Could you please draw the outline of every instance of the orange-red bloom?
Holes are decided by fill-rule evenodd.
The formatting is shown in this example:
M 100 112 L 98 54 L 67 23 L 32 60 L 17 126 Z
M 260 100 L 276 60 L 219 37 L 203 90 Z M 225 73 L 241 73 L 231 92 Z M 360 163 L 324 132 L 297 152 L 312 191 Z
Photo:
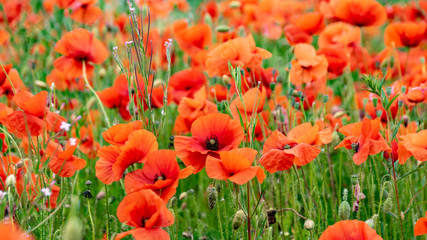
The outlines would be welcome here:
M 264 171 L 258 166 L 252 166 L 253 161 L 254 161 L 257 154 L 256 150 L 249 148 L 242 148 L 238 149 L 234 149 L 229 151 L 224 151 L 219 153 L 219 159 L 212 156 L 208 156 L 206 162 L 206 171 L 208 176 L 213 179 L 222 180 L 229 180 L 237 184 L 241 185 L 246 183 L 256 176 L 259 182 L 261 183 L 264 181 L 265 177 Z
M 386 28 L 384 34 L 384 38 L 385 44 L 386 46 L 405 47 L 403 46 L 410 47 L 417 47 L 420 43 L 426 36 L 426 30 L 427 26 L 425 22 L 415 22 L 407 21 L 409 22 L 393 23 L 389 24 Z
M 51 141 L 49 142 L 47 147 L 45 151 L 45 155 L 41 160 L 43 163 L 48 160 L 48 165 L 51 170 L 56 174 L 62 177 L 72 177 L 77 170 L 83 169 L 86 165 L 86 161 L 73 155 L 77 147 L 77 142 L 72 142 L 78 139 L 74 139 L 67 142 L 65 149 L 59 144 L 55 142 Z
M 404 135 L 399 136 L 400 140 L 398 144 L 398 148 L 399 164 L 403 164 L 412 156 L 419 161 L 427 161 L 427 130 L 423 130 L 417 133 L 411 133 Z
M 204 167 L 208 155 L 216 155 L 222 151 L 226 151 L 237 148 L 243 139 L 244 135 L 243 129 L 240 125 L 238 121 L 231 119 L 231 117 L 225 114 L 220 113 L 216 113 L 198 118 L 192 125 L 191 130 L 192 137 L 176 136 L 174 140 L 174 144 L 177 155 L 183 161 L 186 166 L 194 166 L 194 173 L 201 171 Z
M 345 220 L 337 222 L 333 225 L 328 227 L 322 234 L 318 240 L 382 240 L 382 238 L 378 235 L 374 229 L 370 228 L 368 224 L 362 221 L 356 220 Z
M 151 189 L 157 194 L 166 202 L 176 193 L 176 189 L 178 186 L 179 179 L 183 179 L 192 174 L 193 170 L 191 166 L 181 170 L 180 171 L 178 163 L 176 160 L 176 155 L 174 151 L 170 150 L 158 150 L 148 154 L 147 159 L 142 169 L 139 169 L 125 175 L 125 186 L 127 194 L 142 189 Z
M 427 213 L 426 211 L 425 214 L 426 217 L 423 217 L 417 220 L 416 224 L 415 222 L 414 232 L 414 236 L 418 236 L 422 235 L 427 234 Z
M 389 151 L 393 150 L 390 148 L 380 132 L 381 123 L 380 118 L 376 118 L 375 120 L 371 120 L 365 117 L 362 122 L 360 122 L 349 124 L 340 128 L 339 131 L 347 137 L 334 149 L 344 147 L 347 149 L 352 149 L 356 152 L 353 156 L 353 160 L 355 164 L 359 165 L 366 161 L 369 155 L 374 155 L 379 153 L 382 151 Z
M 230 40 L 219 45 L 210 51 L 208 52 L 206 62 L 206 71 L 210 77 L 217 76 L 230 75 L 228 65 L 229 61 L 233 67 L 240 66 L 246 68 L 256 68 L 261 67 L 262 60 L 272 57 L 271 53 L 264 49 L 256 47 L 255 42 L 251 34 L 246 37 L 241 37 Z
M 206 84 L 207 80 L 203 72 L 199 69 L 195 69 L 189 68 L 191 69 L 185 69 L 178 72 L 172 75 L 169 82 L 169 87 L 171 87 L 171 94 L 175 103 L 179 104 L 181 99 L 184 97 L 192 98 L 199 89 Z
M 292 61 L 292 65 L 290 73 L 290 81 L 297 86 L 300 86 L 304 83 L 309 83 L 317 81 L 321 81 L 326 80 L 326 76 L 328 67 L 328 63 L 324 55 L 317 55 L 315 49 L 312 45 L 303 43 L 295 46 L 294 52 L 296 59 Z
M 92 24 L 102 16 L 102 11 L 99 7 L 95 6 L 97 0 L 75 0 L 70 7 L 72 9 L 71 18 L 75 21 L 85 24 L 91 25 Z
M 125 124 L 117 124 L 113 126 L 106 131 L 102 133 L 102 135 L 105 141 L 113 145 L 119 146 L 123 146 L 126 142 L 127 141 L 130 134 L 131 133 L 136 130 L 142 129 L 142 121 L 135 121 Z
M 144 189 L 139 191 L 131 193 L 124 197 L 124 198 L 117 208 L 117 216 L 120 221 L 126 223 L 127 225 L 135 227 L 135 228 L 129 231 L 121 233 L 116 236 L 116 240 L 121 239 L 130 234 L 137 240 L 169 240 L 170 238 L 167 232 L 160 227 L 167 227 L 173 224 L 174 220 L 173 214 L 167 209 L 166 204 L 157 194 L 152 191 L 147 189 Z
M 55 45 L 55 51 L 63 55 L 55 60 L 53 64 L 59 70 L 65 72 L 74 77 L 80 77 L 83 72 L 83 62 L 85 62 L 86 71 L 88 75 L 92 73 L 94 68 L 90 63 L 99 64 L 103 62 L 108 56 L 108 51 L 101 41 L 94 37 L 94 34 L 85 29 L 79 28 L 65 34 Z
M 30 240 L 34 239 L 30 234 L 26 233 L 20 229 L 18 223 L 14 222 L 13 224 L 8 220 L 4 220 L 0 222 L 0 231 L 2 235 L 2 237 L 1 235 L 2 240 Z
M 341 20 L 347 22 L 356 26 L 378 26 L 383 24 L 387 20 L 387 15 L 385 9 L 381 4 L 374 0 L 332 0 L 331 4 L 336 17 Z
M 132 116 L 129 112 L 128 107 L 129 101 L 129 94 L 128 81 L 125 74 L 120 74 L 115 80 L 113 86 L 105 89 L 97 93 L 103 104 L 108 108 L 117 108 L 121 116 L 125 121 L 130 120 Z

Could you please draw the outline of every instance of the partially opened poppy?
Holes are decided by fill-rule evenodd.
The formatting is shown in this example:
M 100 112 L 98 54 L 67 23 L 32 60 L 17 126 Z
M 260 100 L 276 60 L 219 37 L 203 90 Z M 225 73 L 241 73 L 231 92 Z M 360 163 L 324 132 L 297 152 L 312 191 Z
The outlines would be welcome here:
M 94 68 L 91 64 L 101 64 L 108 56 L 108 51 L 101 41 L 94 37 L 94 34 L 85 29 L 79 28 L 65 34 L 56 44 L 54 50 L 63 55 L 55 60 L 53 64 L 59 70 L 65 72 L 74 77 L 80 77 L 83 73 L 83 62 L 85 62 L 86 71 L 89 76 L 92 73 Z
M 234 120 L 228 115 L 220 113 L 216 113 L 201 117 L 200 117 L 192 124 L 191 131 L 192 137 L 180 136 L 175 136 L 174 140 L 174 144 L 177 155 L 184 163 L 187 166 L 194 166 L 194 174 L 200 171 L 204 168 L 207 156 L 210 155 L 218 156 L 218 153 L 222 151 L 226 151 L 237 148 L 243 139 L 244 137 L 244 132 L 238 121 Z
M 122 124 L 117 124 L 111 127 L 106 131 L 102 133 L 102 135 L 105 141 L 113 145 L 119 146 L 123 146 L 126 142 L 127 141 L 129 136 L 133 131 L 137 130 L 142 129 L 142 121 L 135 121 L 130 123 Z
M 121 201 L 117 209 L 117 216 L 120 222 L 123 222 L 130 226 L 135 227 L 135 228 L 129 231 L 118 234 L 115 239 L 119 240 L 130 234 L 137 240 L 169 240 L 170 238 L 167 232 L 160 227 L 167 227 L 173 224 L 174 220 L 173 214 L 167 209 L 166 204 L 158 195 L 151 190 L 147 189 L 143 189 L 129 194 Z
M 71 4 L 70 8 L 72 9 L 71 18 L 75 21 L 85 24 L 89 24 L 90 25 L 92 24 L 102 16 L 102 11 L 99 7 L 95 6 L 97 0 L 76 0 Z
M 374 229 L 370 228 L 368 224 L 362 221 L 356 220 L 345 220 L 337 222 L 333 225 L 328 227 L 322 234 L 318 240 L 382 240 L 382 238 L 378 235 Z
M 421 103 L 427 101 L 427 86 L 426 88 L 424 84 L 420 84 L 422 85 L 418 87 L 409 88 L 408 92 L 405 95 L 407 101 L 411 104 L 416 104 Z
M 231 112 L 234 119 L 238 120 L 242 118 L 245 124 L 250 121 L 255 114 L 259 113 L 263 110 L 266 99 L 266 90 L 262 87 L 261 92 L 258 86 L 249 90 L 244 94 L 243 94 L 242 98 L 239 97 L 234 100 L 230 105 Z
M 388 145 L 386 141 L 383 137 L 380 132 L 381 123 L 380 118 L 378 118 L 371 120 L 365 117 L 362 122 L 360 122 L 349 124 L 340 128 L 339 131 L 347 137 L 338 145 L 334 148 L 337 149 L 343 147 L 347 149 L 353 149 L 355 152 L 353 156 L 353 160 L 355 164 L 359 165 L 366 161 L 369 155 L 375 155 L 383 151 L 390 151 L 392 150 Z
M 416 224 L 415 222 L 414 232 L 414 236 L 418 236 L 427 234 L 427 213 L 426 211 L 425 214 L 426 217 L 423 217 L 417 220 Z
M 9 99 L 13 97 L 14 95 L 14 91 L 16 91 L 21 90 L 19 89 L 25 90 L 26 88 L 18 72 L 15 68 L 12 68 L 12 64 L 3 65 L 4 69 L 0 68 L 0 95 L 4 95 L 8 97 Z
M 96 175 L 103 183 L 108 184 L 121 179 L 123 174 L 128 167 L 136 163 L 145 163 L 147 159 L 148 154 L 158 149 L 158 144 L 155 136 L 150 132 L 141 128 L 140 130 L 136 130 L 130 133 L 126 142 L 123 146 L 119 148 L 110 146 L 104 147 L 98 150 L 98 157 L 101 157 L 96 163 Z
M 427 130 L 423 130 L 417 133 L 411 133 L 404 135 L 400 135 L 399 138 L 400 140 L 398 144 L 398 148 L 399 164 L 403 164 L 412 156 L 419 161 L 427 161 Z
M 14 101 L 22 111 L 17 110 L 11 114 L 7 116 L 7 126 L 9 131 L 19 136 L 28 136 L 27 132 L 32 136 L 39 136 L 44 130 L 56 132 L 60 130 L 60 125 L 62 122 L 66 122 L 66 119 L 59 115 L 50 111 L 47 107 L 47 100 L 48 94 L 46 91 L 42 91 L 35 95 L 34 95 L 29 92 L 21 90 L 17 92 L 12 101 Z
M 128 194 L 141 189 L 151 189 L 157 194 L 166 202 L 168 202 L 170 198 L 175 195 L 179 180 L 187 177 L 192 174 L 193 168 L 190 166 L 180 170 L 176 157 L 175 151 L 170 150 L 158 150 L 148 154 L 147 159 L 142 169 L 139 169 L 125 175 L 125 189 Z
M 25 169 L 20 168 L 16 168 L 16 166 L 21 160 L 21 159 L 14 155 L 10 154 L 9 155 L 3 156 L 0 158 L 0 162 L 2 163 L 0 166 L 0 190 L 7 190 L 4 188 L 4 184 L 1 184 L 1 182 L 5 183 L 7 176 L 13 174 L 16 176 L 17 184 L 16 183 L 17 189 L 24 184 L 24 179 Z
M 426 30 L 427 26 L 425 22 L 417 22 L 407 21 L 409 22 L 391 23 L 386 27 L 384 33 L 384 37 L 385 45 L 387 46 L 402 47 L 406 46 L 407 47 L 417 47 L 420 43 L 426 36 Z
M 180 100 L 184 97 L 192 98 L 197 91 L 208 82 L 202 70 L 190 68 L 189 69 L 185 69 L 178 72 L 172 75 L 169 81 L 169 87 L 171 87 L 171 91 L 173 99 L 176 104 L 179 104 Z
M 48 165 L 51 170 L 56 174 L 62 177 L 72 177 L 77 170 L 83 169 L 86 165 L 86 161 L 73 155 L 77 147 L 77 143 L 71 140 L 66 143 L 65 149 L 58 143 L 51 141 L 49 142 L 47 147 L 45 150 L 45 154 L 41 161 L 44 162 L 48 161 Z
M 98 92 L 97 93 L 103 104 L 108 108 L 117 108 L 122 118 L 127 121 L 131 119 L 132 115 L 129 112 L 128 108 L 129 100 L 129 94 L 128 81 L 125 74 L 121 74 L 116 78 L 112 87 L 107 88 L 102 91 Z
M 206 62 L 206 71 L 210 77 L 217 76 L 230 75 L 228 66 L 229 61 L 233 67 L 240 66 L 243 68 L 256 68 L 261 67 L 262 60 L 269 58 L 272 56 L 270 52 L 264 49 L 256 47 L 255 42 L 251 34 L 246 37 L 241 37 L 230 40 L 219 45 L 214 48 L 208 52 Z
M 336 17 L 341 20 L 360 27 L 367 26 L 379 26 L 383 24 L 387 19 L 387 15 L 384 7 L 378 2 L 374 0 L 333 0 L 331 3 L 335 16 Z
M 230 181 L 240 185 L 244 184 L 248 182 L 256 176 L 259 182 L 261 183 L 264 181 L 265 177 L 264 171 L 258 166 L 252 166 L 254 160 L 257 154 L 256 150 L 249 148 L 241 148 L 228 151 L 224 151 L 219 153 L 219 159 L 212 156 L 208 156 L 206 162 L 206 171 L 208 176 L 213 179 L 222 180 L 230 180 Z
M 285 36 L 291 46 L 293 46 L 300 43 L 304 43 L 311 44 L 312 40 L 312 36 L 311 36 L 307 33 L 293 24 L 288 24 L 284 29 Z
M 296 59 L 291 61 L 292 65 L 290 73 L 290 81 L 297 86 L 300 86 L 304 83 L 309 83 L 317 81 L 322 81 L 326 80 L 326 76 L 328 67 L 328 63 L 324 55 L 317 55 L 314 47 L 309 44 L 302 43 L 296 45 L 294 52 Z
M 301 166 L 308 164 L 317 157 L 321 150 L 313 145 L 321 145 L 330 143 L 332 139 L 332 131 L 328 128 L 321 130 L 319 125 L 312 126 L 311 123 L 305 123 L 295 127 L 290 131 L 287 136 L 278 131 L 274 131 L 267 139 L 264 144 L 262 158 L 260 159 L 260 163 L 268 172 L 272 173 L 289 169 L 294 165 Z

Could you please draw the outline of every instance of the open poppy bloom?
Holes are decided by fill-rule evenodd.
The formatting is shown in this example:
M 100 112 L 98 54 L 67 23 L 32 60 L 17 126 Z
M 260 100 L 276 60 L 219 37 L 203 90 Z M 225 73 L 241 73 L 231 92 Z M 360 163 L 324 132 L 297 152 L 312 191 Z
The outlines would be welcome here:
M 135 227 L 135 228 L 129 231 L 121 233 L 116 236 L 116 240 L 122 239 L 123 238 L 130 234 L 137 240 L 169 240 L 170 238 L 167 232 L 160 227 L 167 227 L 173 224 L 174 220 L 173 214 L 167 209 L 166 204 L 158 195 L 151 190 L 147 189 L 143 189 L 129 194 L 121 201 L 117 209 L 117 216 L 120 222 L 123 222 L 130 226 Z
M 98 92 L 97 93 L 103 104 L 108 108 L 117 108 L 122 118 L 127 121 L 131 119 L 132 115 L 130 114 L 128 109 L 129 99 L 129 94 L 128 81 L 125 74 L 121 74 L 116 78 L 112 87 L 107 88 L 102 91 Z
M 55 68 L 54 68 L 48 76 L 46 76 L 46 82 L 48 86 L 52 86 L 52 84 L 56 84 L 54 86 L 56 90 L 64 91 L 67 90 L 72 91 L 76 90 L 83 91 L 85 88 L 85 82 L 83 78 L 76 78 L 69 75 L 65 72 L 63 72 Z M 90 79 L 89 82 L 91 82 Z
M 426 88 L 424 84 L 422 84 L 418 87 L 415 87 L 409 88 L 408 92 L 405 95 L 406 99 L 409 103 L 410 104 L 416 104 L 421 103 L 427 101 L 427 86 Z
M 294 52 L 296 59 L 292 61 L 292 67 L 290 73 L 290 81 L 297 86 L 300 86 L 304 83 L 309 83 L 317 81 L 322 81 L 326 79 L 326 76 L 328 67 L 328 63 L 324 55 L 317 55 L 315 49 L 312 45 L 303 43 L 295 46 Z
M 287 136 L 278 131 L 274 131 L 267 139 L 264 144 L 262 158 L 260 159 L 260 163 L 268 172 L 272 173 L 289 169 L 294 165 L 301 166 L 308 164 L 316 158 L 321 150 L 313 145 L 321 145 L 330 143 L 332 139 L 332 131 L 328 128 L 321 130 L 319 125 L 312 126 L 311 123 L 304 123 L 295 127 L 290 131 Z
M 178 134 L 186 134 L 190 132 L 192 125 L 197 118 L 213 113 L 217 113 L 218 111 L 216 104 L 207 100 L 206 92 L 206 88 L 202 87 L 195 93 L 193 98 L 184 97 L 180 102 L 178 106 L 178 111 L 179 115 L 176 117 L 174 128 L 174 132 Z
M 172 75 L 169 81 L 169 87 L 171 87 L 171 93 L 174 103 L 179 104 L 181 99 L 184 97 L 192 98 L 199 89 L 206 84 L 207 80 L 204 74 L 201 70 L 197 69 L 189 68 L 190 69 L 185 69 L 178 72 Z
M 60 125 L 62 122 L 66 122 L 66 119 L 56 113 L 50 112 L 47 107 L 48 95 L 47 91 L 42 91 L 35 95 L 21 89 L 12 99 L 22 111 L 18 110 L 7 116 L 7 126 L 9 131 L 19 136 L 28 136 L 27 131 L 32 136 L 39 136 L 44 130 L 56 132 L 60 130 Z
M 47 147 L 45 151 L 45 154 L 41 161 L 44 162 L 48 161 L 48 165 L 51 170 L 56 174 L 62 177 L 72 177 L 77 170 L 83 169 L 86 165 L 86 161 L 73 155 L 76 149 L 78 144 L 70 140 L 66 143 L 65 149 L 58 143 L 51 141 L 49 142 Z
M 426 211 L 425 214 L 426 217 L 423 217 L 417 220 L 416 224 L 415 222 L 414 232 L 414 236 L 418 236 L 422 235 L 427 234 L 427 213 Z
M 145 163 L 148 154 L 158 149 L 158 144 L 155 136 L 150 132 L 143 129 L 133 131 L 129 134 L 128 139 L 124 145 L 120 147 L 110 146 L 103 147 L 97 151 L 99 159 L 96 163 L 96 175 L 104 184 L 110 184 L 121 179 L 123 174 L 128 167 L 136 163 Z
M 374 0 L 333 0 L 331 3 L 335 17 L 341 20 L 349 23 L 356 26 L 379 26 L 383 24 L 387 19 L 387 15 L 384 7 L 378 2 Z
M 193 168 L 190 166 L 180 170 L 178 163 L 176 160 L 176 155 L 174 151 L 170 150 L 159 150 L 149 153 L 142 170 L 141 168 L 125 175 L 125 186 L 127 194 L 142 189 L 150 189 L 160 196 L 167 203 L 171 197 L 173 197 L 176 192 L 176 188 L 178 187 L 179 179 L 183 179 L 192 174 Z
M 210 77 L 217 76 L 230 75 L 228 65 L 229 61 L 233 67 L 240 66 L 243 68 L 249 68 L 249 69 L 261 67 L 262 60 L 269 58 L 272 56 L 270 52 L 264 49 L 256 47 L 255 42 L 251 34 L 246 37 L 238 37 L 223 43 L 217 46 L 208 52 L 206 62 L 206 71 Z
M 229 151 L 224 151 L 219 153 L 219 159 L 212 156 L 208 156 L 206 162 L 206 171 L 208 176 L 213 179 L 222 180 L 230 180 L 230 181 L 240 185 L 244 184 L 248 182 L 256 176 L 259 182 L 262 183 L 266 177 L 261 167 L 257 166 L 252 166 L 253 161 L 254 161 L 257 154 L 256 150 L 249 148 L 242 148 L 238 149 L 234 149 Z
M 102 42 L 94 37 L 94 34 L 85 29 L 79 28 L 66 33 L 56 44 L 54 50 L 63 55 L 55 60 L 53 64 L 59 71 L 66 72 L 73 77 L 80 77 L 83 73 L 83 61 L 85 62 L 86 72 L 89 76 L 93 72 L 94 68 L 90 63 L 99 64 L 103 62 L 108 56 L 108 51 Z
M 200 171 L 204 168 L 207 156 L 210 155 L 218 156 L 218 153 L 222 151 L 226 151 L 237 148 L 243 139 L 244 137 L 244 132 L 238 121 L 234 120 L 228 115 L 220 113 L 216 113 L 201 117 L 200 117 L 192 124 L 191 131 L 192 137 L 180 136 L 176 136 L 174 139 L 174 144 L 177 155 L 184 163 L 187 166 L 194 166 L 194 174 Z
M 399 164 L 403 164 L 412 156 L 419 161 L 427 161 L 427 130 L 423 130 L 417 133 L 411 133 L 404 135 L 400 135 L 399 138 L 400 140 L 398 144 L 398 148 Z
M 239 120 L 241 116 L 245 124 L 253 118 L 255 115 L 263 110 L 266 99 L 266 90 L 262 87 L 261 92 L 258 86 L 249 90 L 244 94 L 243 94 L 242 98 L 238 97 L 239 98 L 234 99 L 230 105 L 230 109 L 234 119 Z
M 322 234 L 318 240 L 382 240 L 382 238 L 378 235 L 374 229 L 370 228 L 368 224 L 362 221 L 356 220 L 345 220 L 334 223 L 336 224 L 328 227 Z
M 284 29 L 285 36 L 290 45 L 293 46 L 300 43 L 304 43 L 311 44 L 312 40 L 312 36 L 303 30 L 292 24 L 288 24 Z
M 142 121 L 135 121 L 130 123 L 122 124 L 117 124 L 111 127 L 107 130 L 102 133 L 102 135 L 105 141 L 113 145 L 120 146 L 124 145 L 128 139 L 129 135 L 134 131 L 137 130 L 142 129 Z
M 360 122 L 349 124 L 340 128 L 339 131 L 347 137 L 338 145 L 334 148 L 337 149 L 343 147 L 347 149 L 352 149 L 356 152 L 353 156 L 353 160 L 355 164 L 359 165 L 366 161 L 369 155 L 375 155 L 383 151 L 390 151 L 392 150 L 388 145 L 386 141 L 383 137 L 380 132 L 381 123 L 380 118 L 378 118 L 371 120 L 365 117 L 362 122 Z
M 391 23 L 386 27 L 384 34 L 384 39 L 386 46 L 405 47 L 403 46 L 410 47 L 417 47 L 420 43 L 425 37 L 426 31 L 427 26 L 425 22 L 415 22 L 407 21 L 409 22 Z
M 361 33 L 360 28 L 356 27 L 344 22 L 336 22 L 327 25 L 325 29 L 320 33 L 318 41 L 319 48 L 329 47 L 336 47 L 337 45 L 342 47 L 345 49 L 351 49 L 355 46 L 359 45 L 361 40 Z
M 7 96 L 9 99 L 13 97 L 14 94 L 13 89 L 14 87 L 17 92 L 20 89 L 25 89 L 25 85 L 22 81 L 18 72 L 15 68 L 12 68 L 12 64 L 6 64 L 8 65 L 3 65 L 4 69 L 0 68 L 0 96 L 3 95 Z M 5 73 L 6 71 L 7 75 Z
M 75 21 L 85 24 L 91 25 L 92 24 L 102 16 L 102 11 L 99 7 L 95 6 L 97 0 L 75 0 L 70 7 L 72 9 L 71 18 Z
M 323 18 L 323 15 L 319 12 L 313 11 L 315 12 L 304 13 L 306 14 L 297 15 L 292 18 L 291 17 L 291 22 L 297 27 L 305 32 L 310 35 L 316 34 L 323 30 L 324 26 L 325 26 Z

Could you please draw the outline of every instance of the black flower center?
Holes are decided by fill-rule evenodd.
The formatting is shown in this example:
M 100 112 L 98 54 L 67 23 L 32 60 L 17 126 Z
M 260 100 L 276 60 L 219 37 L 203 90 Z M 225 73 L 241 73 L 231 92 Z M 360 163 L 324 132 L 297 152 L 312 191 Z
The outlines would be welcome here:
M 359 146 L 360 148 L 359 143 L 352 143 L 351 146 L 353 150 L 357 153 L 359 152 Z
M 159 180 L 165 180 L 166 178 L 165 174 L 161 173 L 159 174 L 161 175 L 155 174 L 154 181 L 155 182 L 157 182 Z
M 213 136 L 206 138 L 205 142 L 206 144 L 206 148 L 209 150 L 215 151 L 218 150 L 219 143 L 218 138 L 219 137 Z

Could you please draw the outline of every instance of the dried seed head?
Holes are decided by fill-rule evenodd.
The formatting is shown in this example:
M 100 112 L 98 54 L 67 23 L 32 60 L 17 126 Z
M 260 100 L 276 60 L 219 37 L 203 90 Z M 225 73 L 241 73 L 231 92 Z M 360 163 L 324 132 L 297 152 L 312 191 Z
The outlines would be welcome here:
M 348 220 L 350 216 L 351 210 L 350 205 L 347 201 L 343 201 L 343 203 L 342 201 L 339 207 L 339 216 L 341 219 L 342 220 Z
M 209 207 L 211 210 L 215 207 L 217 200 L 217 191 L 215 187 L 210 186 L 208 189 L 208 203 Z
M 236 212 L 233 219 L 232 224 L 233 229 L 236 230 L 243 224 L 245 219 L 245 215 L 243 211 L 244 210 L 240 210 Z
M 391 208 L 392 210 L 393 205 L 391 197 L 388 197 L 384 203 L 383 207 L 383 211 L 386 213 L 390 212 Z
M 275 215 L 277 212 L 276 210 L 272 209 L 271 209 L 267 211 L 267 218 L 269 226 L 277 222 L 276 221 Z
M 304 224 L 304 227 L 305 229 L 310 231 L 311 230 L 315 227 L 315 224 L 313 220 L 309 219 L 307 219 Z
M 183 200 L 188 196 L 187 192 L 184 192 L 179 195 L 179 200 Z

